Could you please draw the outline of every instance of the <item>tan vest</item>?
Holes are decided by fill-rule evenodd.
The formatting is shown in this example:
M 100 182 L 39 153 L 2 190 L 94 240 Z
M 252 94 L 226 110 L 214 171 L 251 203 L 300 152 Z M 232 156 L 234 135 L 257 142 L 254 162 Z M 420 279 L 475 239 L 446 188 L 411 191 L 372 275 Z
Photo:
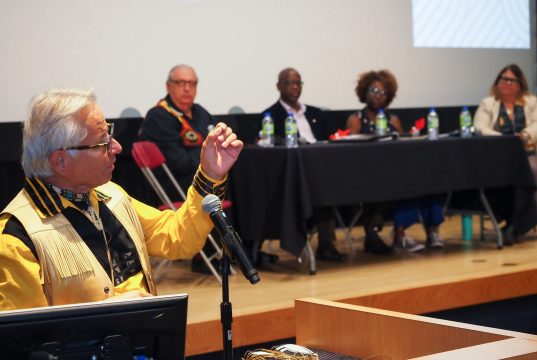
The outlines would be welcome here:
M 41 282 L 49 305 L 56 305 L 104 300 L 114 295 L 114 286 L 109 276 L 88 247 L 69 222 L 61 213 L 44 219 L 40 218 L 22 190 L 5 209 L 3 213 L 9 213 L 17 218 L 21 222 L 35 246 L 41 267 L 40 272 Z M 144 234 L 136 212 L 123 192 L 110 182 L 96 189 L 112 197 L 105 202 L 107 206 L 121 223 L 135 244 L 149 290 L 155 296 L 156 290 L 152 276 L 149 258 L 145 244 Z

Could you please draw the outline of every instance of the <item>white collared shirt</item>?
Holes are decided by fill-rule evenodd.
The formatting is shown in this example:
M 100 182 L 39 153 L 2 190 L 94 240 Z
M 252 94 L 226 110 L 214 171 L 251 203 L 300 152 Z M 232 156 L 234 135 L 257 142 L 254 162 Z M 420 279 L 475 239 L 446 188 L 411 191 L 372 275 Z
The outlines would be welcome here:
M 309 123 L 305 115 L 306 109 L 305 105 L 299 102 L 300 108 L 298 112 L 291 107 L 280 99 L 279 102 L 289 114 L 290 111 L 294 116 L 297 123 L 297 126 L 299 137 L 305 139 L 307 143 L 314 143 L 317 141 L 313 133 Z

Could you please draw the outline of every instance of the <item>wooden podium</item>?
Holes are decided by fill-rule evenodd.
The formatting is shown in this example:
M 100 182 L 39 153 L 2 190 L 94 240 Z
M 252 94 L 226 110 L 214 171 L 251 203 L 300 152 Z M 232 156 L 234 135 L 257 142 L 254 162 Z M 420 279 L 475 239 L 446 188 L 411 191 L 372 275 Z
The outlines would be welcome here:
M 376 354 L 379 359 L 425 359 L 429 360 L 454 359 L 537 359 L 537 336 L 529 334 L 419 316 L 341 303 L 308 298 L 295 300 L 296 343 L 311 349 L 318 349 L 360 358 L 374 358 Z

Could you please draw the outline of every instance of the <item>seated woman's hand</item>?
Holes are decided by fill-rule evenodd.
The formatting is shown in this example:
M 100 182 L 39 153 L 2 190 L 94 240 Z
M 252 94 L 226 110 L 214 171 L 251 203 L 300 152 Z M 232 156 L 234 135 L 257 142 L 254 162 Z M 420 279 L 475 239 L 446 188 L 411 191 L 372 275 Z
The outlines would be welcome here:
M 517 134 L 518 136 L 521 140 L 524 146 L 527 151 L 534 151 L 536 148 L 535 143 L 531 136 L 525 131 L 523 131 Z

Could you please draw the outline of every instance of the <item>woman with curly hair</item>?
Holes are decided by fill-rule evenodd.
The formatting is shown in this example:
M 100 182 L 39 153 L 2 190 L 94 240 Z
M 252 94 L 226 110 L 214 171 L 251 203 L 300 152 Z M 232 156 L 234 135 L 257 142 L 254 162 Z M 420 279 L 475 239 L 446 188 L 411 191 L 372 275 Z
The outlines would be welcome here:
M 426 247 L 405 234 L 405 229 L 416 223 L 422 221 L 427 233 L 427 245 L 432 248 L 441 248 L 445 245 L 438 233 L 439 226 L 444 220 L 439 198 L 434 195 L 420 198 L 393 202 L 394 238 L 392 248 L 388 247 L 378 235 L 383 223 L 382 214 L 385 210 L 387 204 L 367 204 L 364 208 L 364 224 L 366 236 L 364 244 L 364 251 L 377 254 L 387 254 L 396 249 L 411 252 L 422 251 Z M 396 132 L 402 134 L 402 127 L 400 119 L 386 110 L 396 95 L 398 86 L 395 76 L 388 70 L 368 71 L 360 75 L 355 91 L 360 101 L 366 105 L 363 109 L 350 115 L 347 121 L 347 127 L 353 134 L 374 134 L 378 111 L 383 109 L 388 120 L 388 133 Z
M 375 134 L 376 117 L 379 110 L 384 110 L 388 119 L 388 132 L 395 132 L 402 133 L 402 128 L 401 121 L 396 115 L 387 113 L 386 109 L 391 103 L 395 97 L 398 87 L 396 79 L 390 71 L 386 70 L 370 71 L 360 75 L 355 91 L 360 101 L 366 105 L 364 109 L 350 115 L 347 121 L 347 128 L 350 129 L 352 134 Z

